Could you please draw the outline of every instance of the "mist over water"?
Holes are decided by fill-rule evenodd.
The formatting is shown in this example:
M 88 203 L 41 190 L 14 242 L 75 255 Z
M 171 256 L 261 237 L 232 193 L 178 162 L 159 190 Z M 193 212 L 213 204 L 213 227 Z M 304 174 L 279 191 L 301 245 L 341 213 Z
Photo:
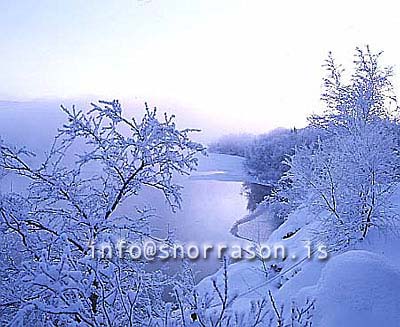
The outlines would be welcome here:
M 65 120 L 65 116 L 60 107 L 62 105 L 69 109 L 75 105 L 77 109 L 85 111 L 91 109 L 91 103 L 96 102 L 99 100 L 112 101 L 114 98 L 94 96 L 89 98 L 36 100 L 28 101 L 5 101 L 0 98 L 0 135 L 9 135 L 16 141 L 24 142 L 34 147 L 43 145 L 48 143 Z M 117 98 L 121 103 L 124 115 L 128 117 L 141 117 L 145 109 L 145 102 L 151 108 L 156 107 L 159 114 L 175 115 L 178 128 L 193 128 L 201 131 L 192 133 L 192 140 L 206 144 L 212 142 L 218 139 L 222 136 L 228 134 L 245 132 L 247 126 L 234 126 L 219 118 L 211 119 L 209 115 L 194 107 L 180 103 L 176 101 L 165 99 L 138 97 L 133 96 L 122 99 Z M 19 128 L 20 133 L 15 132 L 15 128 Z

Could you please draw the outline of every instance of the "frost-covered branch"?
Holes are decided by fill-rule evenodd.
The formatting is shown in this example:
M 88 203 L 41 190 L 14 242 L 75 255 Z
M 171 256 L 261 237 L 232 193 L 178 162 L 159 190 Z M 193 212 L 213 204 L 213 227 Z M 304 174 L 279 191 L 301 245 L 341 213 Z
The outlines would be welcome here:
M 38 326 L 50 323 L 54 325 L 99 326 L 140 326 L 162 320 L 165 314 L 165 304 L 161 295 L 165 287 L 172 283 L 162 272 L 149 272 L 143 260 L 133 260 L 123 257 L 99 258 L 91 256 L 91 245 L 106 242 L 116 244 L 119 237 L 123 235 L 132 242 L 143 242 L 149 238 L 158 242 L 163 241 L 152 236 L 149 211 L 140 209 L 124 215 L 119 209 L 121 204 L 129 200 L 134 207 L 134 198 L 145 187 L 152 187 L 162 192 L 172 209 L 179 208 L 181 201 L 180 186 L 174 183 L 174 176 L 178 174 L 188 174 L 197 166 L 197 155 L 205 150 L 203 146 L 190 140 L 189 135 L 193 130 L 178 130 L 171 115 L 158 119 L 156 110 L 146 107 L 142 119 L 126 118 L 118 101 L 93 103 L 91 111 L 62 108 L 68 119 L 60 129 L 43 162 L 38 162 L 30 151 L 0 142 L 0 174 L 15 175 L 25 179 L 28 187 L 17 194 L 13 192 L 0 194 L 1 276 L 5 276 L 4 290 L 0 296 L 0 307 L 4 308 L 1 321 L 18 325 L 25 325 L 33 320 Z

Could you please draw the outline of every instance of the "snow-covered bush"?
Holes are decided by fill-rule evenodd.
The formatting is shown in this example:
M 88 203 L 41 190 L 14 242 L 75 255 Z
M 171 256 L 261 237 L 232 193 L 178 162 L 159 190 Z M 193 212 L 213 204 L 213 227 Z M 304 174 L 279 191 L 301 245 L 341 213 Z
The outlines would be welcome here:
M 397 121 L 395 99 L 391 82 L 392 70 L 388 68 L 382 68 L 379 64 L 380 53 L 374 55 L 367 46 L 365 51 L 360 49 L 356 50 L 355 70 L 349 82 L 345 82 L 342 76 L 343 70 L 334 63 L 331 54 L 325 64 L 329 75 L 324 79 L 325 91 L 322 98 L 326 104 L 325 114 L 310 116 L 310 124 L 328 135 L 311 146 L 298 148 L 294 156 L 288 162 L 290 169 L 286 176 L 292 186 L 289 191 L 291 202 L 305 202 L 312 208 L 317 217 L 322 217 L 318 235 L 329 244 L 341 247 L 365 237 L 371 227 L 388 228 L 395 218 L 389 198 L 399 179 L 399 156 L 398 137 L 396 133 Z
M 0 271 L 2 288 L 0 292 L 1 325 L 22 326 L 131 326 L 155 325 L 158 320 L 162 325 L 168 317 L 162 295 L 165 286 L 170 284 L 169 278 L 159 272 L 146 269 L 145 262 L 115 255 L 110 258 L 92 257 L 91 245 L 107 242 L 115 245 L 120 237 L 135 242 L 143 242 L 150 237 L 155 241 L 170 241 L 154 239 L 148 220 L 150 212 L 139 207 L 124 215 L 119 209 L 123 202 L 139 193 L 143 187 L 151 187 L 161 191 L 172 208 L 180 206 L 180 186 L 173 182 L 173 174 L 187 174 L 197 166 L 196 154 L 204 150 L 200 144 L 191 141 L 189 137 L 190 130 L 177 130 L 172 116 L 159 120 L 155 110 L 147 108 L 141 121 L 124 117 L 118 101 L 94 103 L 91 111 L 85 112 L 63 108 L 67 116 L 67 122 L 61 127 L 45 160 L 37 166 L 32 158 L 33 154 L 24 149 L 18 149 L 5 143 L 0 143 L 0 170 L 26 179 L 30 182 L 27 189 L 18 193 L 0 194 Z

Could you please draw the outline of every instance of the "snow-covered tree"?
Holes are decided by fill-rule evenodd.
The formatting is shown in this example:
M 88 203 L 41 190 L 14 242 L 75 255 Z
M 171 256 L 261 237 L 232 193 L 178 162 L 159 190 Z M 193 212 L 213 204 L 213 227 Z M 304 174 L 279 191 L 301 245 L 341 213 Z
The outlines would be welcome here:
M 19 149 L 4 142 L 0 143 L 0 171 L 27 180 L 27 190 L 0 194 L 0 261 L 1 289 L 0 296 L 0 325 L 23 326 L 134 326 L 165 324 L 167 306 L 162 299 L 163 287 L 169 284 L 168 278 L 160 272 L 146 269 L 145 262 L 127 257 L 92 257 L 91 245 L 107 242 L 115 246 L 122 237 L 133 242 L 143 242 L 150 237 L 156 242 L 169 242 L 154 238 L 148 220 L 150 213 L 142 208 L 132 209 L 129 215 L 119 210 L 122 203 L 135 196 L 145 187 L 151 187 L 162 192 L 173 209 L 180 206 L 180 186 L 173 182 L 174 174 L 187 174 L 197 166 L 196 154 L 205 150 L 201 145 L 190 140 L 189 135 L 192 130 L 178 130 L 172 117 L 166 116 L 160 120 L 154 110 L 147 107 L 142 120 L 124 118 L 119 101 L 93 103 L 93 108 L 87 112 L 64 108 L 68 121 L 61 127 L 44 162 L 36 164 L 32 153 L 23 148 Z
M 294 154 L 294 150 L 296 146 L 300 146 L 312 143 L 316 140 L 317 136 L 313 128 L 306 127 L 302 129 L 277 129 L 263 135 L 256 137 L 249 147 L 246 153 L 246 160 L 245 165 L 249 173 L 261 182 L 275 187 L 282 176 L 289 168 L 284 159 Z
M 318 129 L 326 136 L 311 146 L 299 148 L 288 163 L 291 167 L 286 177 L 292 182 L 292 201 L 306 201 L 318 216 L 322 217 L 319 236 L 331 244 L 342 246 L 364 238 L 371 227 L 388 227 L 394 218 L 391 208 L 390 196 L 399 179 L 399 153 L 396 114 L 397 108 L 391 82 L 392 68 L 382 68 L 379 63 L 381 53 L 373 54 L 368 47 L 364 50 L 356 49 L 355 71 L 348 83 L 343 79 L 341 67 L 336 65 L 331 55 L 326 62 L 328 75 L 324 80 L 325 91 L 321 97 L 327 106 L 324 114 L 310 117 L 310 124 Z

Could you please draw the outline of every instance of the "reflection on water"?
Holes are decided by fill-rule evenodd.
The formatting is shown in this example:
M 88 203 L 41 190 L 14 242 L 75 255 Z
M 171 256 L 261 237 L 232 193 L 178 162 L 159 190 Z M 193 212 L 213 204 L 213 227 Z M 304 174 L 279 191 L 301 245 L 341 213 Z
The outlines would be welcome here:
M 218 245 L 219 243 L 228 244 L 243 244 L 247 242 L 232 235 L 230 231 L 234 223 L 250 213 L 264 198 L 271 191 L 270 187 L 252 183 L 232 181 L 219 181 L 208 179 L 181 178 L 179 182 L 183 187 L 183 205 L 180 211 L 172 213 L 159 193 L 146 188 L 140 198 L 143 203 L 150 204 L 157 209 L 157 217 L 154 222 L 158 230 L 159 236 L 165 236 L 168 229 L 172 229 L 177 240 L 186 244 L 195 244 L 199 245 L 206 244 Z M 280 224 L 262 215 L 240 226 L 240 234 L 245 235 L 257 242 L 266 240 L 273 230 L 277 228 Z M 198 280 L 215 272 L 220 266 L 216 251 L 207 260 L 201 259 L 195 262 Z M 209 157 L 201 160 L 211 161 L 214 157 Z M 172 263 L 172 268 L 174 272 L 174 263 Z M 208 176 L 206 171 L 203 176 Z
M 259 203 L 261 203 L 265 198 L 266 197 L 270 195 L 273 189 L 271 186 L 268 186 L 255 183 L 248 182 L 244 182 L 243 185 L 243 192 L 246 197 L 248 202 L 247 205 L 247 209 L 251 211 L 254 211 Z

